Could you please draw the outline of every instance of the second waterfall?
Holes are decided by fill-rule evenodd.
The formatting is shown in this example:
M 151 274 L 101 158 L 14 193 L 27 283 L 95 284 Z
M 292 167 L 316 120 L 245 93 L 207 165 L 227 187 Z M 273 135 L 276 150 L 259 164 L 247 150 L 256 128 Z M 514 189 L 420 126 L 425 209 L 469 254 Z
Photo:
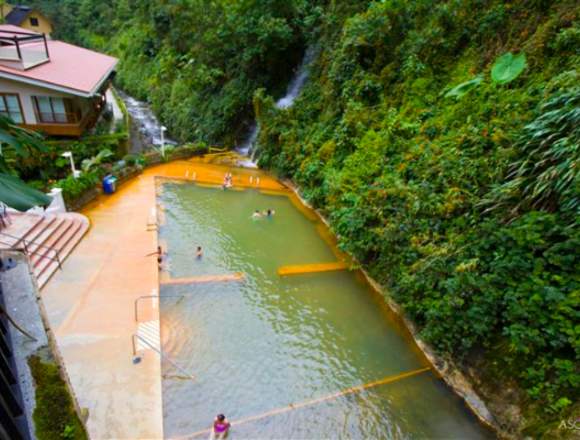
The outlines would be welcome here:
M 308 78 L 309 71 L 309 67 L 315 57 L 316 51 L 312 48 L 308 48 L 300 65 L 296 71 L 287 88 L 286 94 L 276 102 L 275 107 L 279 109 L 285 109 L 291 107 L 303 88 Z M 256 121 L 252 126 L 247 138 L 242 145 L 237 148 L 238 152 L 248 158 L 237 163 L 241 166 L 253 168 L 258 167 L 255 161 L 256 157 L 256 145 L 258 138 L 260 129 L 259 125 Z

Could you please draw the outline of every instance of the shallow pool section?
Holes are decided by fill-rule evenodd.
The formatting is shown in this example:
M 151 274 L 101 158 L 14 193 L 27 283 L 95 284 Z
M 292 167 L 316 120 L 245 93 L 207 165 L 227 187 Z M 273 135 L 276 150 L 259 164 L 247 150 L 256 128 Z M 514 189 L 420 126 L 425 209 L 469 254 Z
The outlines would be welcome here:
M 163 363 L 164 432 L 167 438 L 185 436 L 199 432 L 199 438 L 208 438 L 205 432 L 217 413 L 225 413 L 231 421 L 246 420 L 232 429 L 230 438 L 292 439 L 337 438 L 447 438 L 468 439 L 489 438 L 488 434 L 465 408 L 460 400 L 430 372 L 356 392 L 336 394 L 353 387 L 422 368 L 426 365 L 419 352 L 390 314 L 382 299 L 356 273 L 337 272 L 281 277 L 276 272 L 279 266 L 337 261 L 335 253 L 318 232 L 321 226 L 298 210 L 286 196 L 264 195 L 255 190 L 229 191 L 167 182 L 160 186 L 159 201 L 164 207 L 166 223 L 160 229 L 160 237 L 167 245 L 170 277 L 175 278 L 244 272 L 245 281 L 161 286 L 161 332 L 163 348 L 174 361 L 196 376 L 196 381 L 186 380 L 167 362 Z M 275 209 L 275 217 L 254 220 L 250 217 L 254 210 Z M 199 244 L 205 251 L 201 260 L 195 259 L 195 249 Z M 278 411 L 295 403 L 296 409 Z M 300 405 L 317 398 L 316 404 Z

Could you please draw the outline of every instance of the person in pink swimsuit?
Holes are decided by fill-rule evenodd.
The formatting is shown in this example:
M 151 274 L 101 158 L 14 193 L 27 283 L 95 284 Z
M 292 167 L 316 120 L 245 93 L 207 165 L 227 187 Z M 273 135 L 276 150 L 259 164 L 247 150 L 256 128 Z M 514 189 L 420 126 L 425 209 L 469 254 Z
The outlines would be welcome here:
M 219 439 L 225 439 L 229 431 L 230 426 L 229 422 L 223 414 L 218 414 L 214 420 L 212 432 L 212 438 Z

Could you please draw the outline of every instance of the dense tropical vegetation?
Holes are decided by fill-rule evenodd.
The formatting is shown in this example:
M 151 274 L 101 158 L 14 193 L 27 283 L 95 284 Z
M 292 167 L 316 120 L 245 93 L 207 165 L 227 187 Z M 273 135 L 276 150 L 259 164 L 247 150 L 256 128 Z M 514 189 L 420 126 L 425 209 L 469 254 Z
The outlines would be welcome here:
M 121 58 L 117 84 L 139 98 L 148 99 L 174 136 L 184 141 L 201 141 L 233 145 L 242 138 L 255 114 L 262 126 L 259 141 L 260 164 L 296 181 L 306 198 L 327 215 L 344 249 L 353 254 L 403 307 L 427 341 L 475 374 L 499 385 L 480 389 L 489 400 L 514 387 L 523 392 L 510 395 L 525 411 L 521 426 L 538 435 L 554 428 L 562 418 L 578 413 L 580 394 L 580 234 L 578 226 L 580 182 L 578 163 L 580 152 L 580 40 L 579 7 L 576 1 L 514 0 L 380 1 L 232 0 L 113 0 L 107 4 L 94 0 L 38 0 L 39 5 L 55 17 L 60 37 L 116 54 Z M 308 46 L 319 53 L 311 68 L 310 81 L 295 105 L 285 110 L 273 105 Z
M 51 204 L 51 198 L 26 184 L 18 177 L 19 168 L 18 164 L 33 155 L 39 155 L 45 152 L 46 150 L 39 135 L 17 126 L 12 120 L 4 116 L 0 116 L 0 202 L 20 211 L 24 211 L 36 206 L 45 206 Z
M 211 1 L 197 0 L 160 2 L 151 0 L 140 1 L 116 0 L 109 2 L 66 0 L 60 1 L 42 0 L 36 2 L 54 17 L 58 37 L 83 45 L 109 51 L 121 57 L 117 80 L 118 85 L 137 98 L 150 101 L 153 107 L 173 136 L 183 140 L 232 143 L 244 136 L 252 111 L 252 95 L 257 88 L 264 87 L 276 94 L 282 93 L 295 65 L 299 62 L 305 43 L 303 31 L 320 11 L 315 6 L 316 2 L 279 0 L 247 1 Z

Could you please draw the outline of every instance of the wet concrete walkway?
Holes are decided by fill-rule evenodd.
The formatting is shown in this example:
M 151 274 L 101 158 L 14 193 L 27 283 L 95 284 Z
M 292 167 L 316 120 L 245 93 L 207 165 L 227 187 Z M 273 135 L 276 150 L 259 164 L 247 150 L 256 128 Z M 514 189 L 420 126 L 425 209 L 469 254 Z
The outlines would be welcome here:
M 155 204 L 156 178 L 161 177 L 189 180 L 193 177 L 200 183 L 221 185 L 225 172 L 232 172 L 234 188 L 253 187 L 271 191 L 281 191 L 285 188 L 277 181 L 256 170 L 243 170 L 205 163 L 202 159 L 169 163 L 153 167 L 120 187 L 119 191 L 111 196 L 101 196 L 82 212 L 91 220 L 91 229 L 63 265 L 63 271 L 57 272 L 41 292 L 48 316 L 81 408 L 87 408 L 89 412 L 87 425 L 91 439 L 163 439 L 163 420 L 160 357 L 152 351 L 145 351 L 139 364 L 132 363 L 132 337 L 138 330 L 138 324 L 135 320 L 134 303 L 138 297 L 158 294 L 159 276 L 155 255 L 145 256 L 157 250 L 157 233 L 155 228 L 148 227 Z M 139 315 L 158 325 L 159 312 L 155 301 L 148 300 Z

